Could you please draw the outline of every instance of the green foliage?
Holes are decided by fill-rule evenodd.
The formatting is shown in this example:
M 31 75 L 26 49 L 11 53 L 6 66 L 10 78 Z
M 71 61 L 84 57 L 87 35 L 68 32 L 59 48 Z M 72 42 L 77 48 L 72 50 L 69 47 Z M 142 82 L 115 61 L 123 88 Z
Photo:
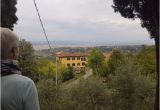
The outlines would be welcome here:
M 96 77 L 90 77 L 89 79 L 83 80 L 76 85 L 75 87 L 71 88 L 69 98 L 70 96 L 70 100 L 71 100 L 76 104 L 77 108 L 81 108 L 79 109 L 75 109 L 78 110 L 108 110 L 109 107 L 110 109 L 110 96 L 109 96 L 107 91 L 106 93 L 106 88 L 104 84 Z
M 137 55 L 129 54 L 125 56 L 118 50 L 114 50 L 107 64 L 104 57 L 102 52 L 96 49 L 92 51 L 89 57 L 89 66 L 95 71 L 95 75 L 71 85 L 66 88 L 59 82 L 68 80 L 74 77 L 73 68 L 66 68 L 64 65 L 58 64 L 57 69 L 58 81 L 59 81 L 58 85 L 55 85 L 56 64 L 52 62 L 48 59 L 46 57 L 42 57 L 36 58 L 32 45 L 24 40 L 20 41 L 20 52 L 19 63 L 22 68 L 22 72 L 33 79 L 39 78 L 39 81 L 37 83 L 37 87 L 39 95 L 41 110 L 153 110 L 154 106 L 155 92 L 155 80 L 151 76 L 146 74 L 155 74 L 155 50 L 154 46 L 144 47 Z M 103 83 L 102 79 L 95 76 L 106 76 L 110 73 L 112 73 L 110 79 L 107 83 Z
M 53 62 L 56 62 L 56 55 L 54 54 L 50 55 L 47 55 L 47 59 L 48 59 Z
M 141 71 L 141 67 L 134 62 L 135 61 L 128 59 L 130 60 L 126 60 L 124 64 L 121 64 L 121 66 L 117 67 L 115 71 L 116 75 L 116 76 L 113 77 L 113 81 L 111 87 L 113 90 L 113 101 L 112 106 L 113 104 L 113 110 L 149 110 L 153 110 L 154 108 L 154 104 L 155 86 L 155 81 L 153 81 L 148 77 L 141 75 L 142 69 Z
M 159 75 L 159 42 L 159 9 L 159 0 L 122 0 L 113 0 L 114 4 L 114 6 L 113 7 L 115 12 L 120 12 L 120 13 L 123 17 L 128 18 L 134 19 L 139 18 L 141 22 L 141 26 L 145 28 L 146 28 L 149 33 L 151 38 L 154 38 L 155 42 L 156 50 L 156 57 L 157 63 L 156 61 L 156 66 L 157 88 L 156 95 L 155 110 L 158 110 L 159 108 Z
M 79 74 L 84 75 L 86 74 L 86 70 L 89 68 L 82 68 L 81 67 L 80 72 Z
M 28 42 L 23 39 L 21 41 L 20 39 L 19 46 L 20 53 L 19 55 L 19 59 L 18 57 L 19 64 L 22 69 L 22 74 L 31 78 L 35 81 L 39 80 L 38 79 L 38 76 L 36 68 L 37 66 L 36 56 L 34 54 L 34 50 L 31 43 Z
M 38 60 L 37 70 L 40 75 L 45 78 L 53 78 L 55 76 L 56 70 L 56 65 L 47 59 L 43 58 L 42 58 Z
M 16 23 L 18 19 L 16 15 L 17 8 L 14 6 L 17 4 L 17 0 L 1 0 L 1 27 L 11 28 L 9 29 L 13 30 L 14 24 L 16 24 Z
M 65 89 L 65 92 L 62 87 L 64 86 L 56 86 L 54 81 L 49 79 L 47 80 L 43 80 L 38 82 L 37 87 L 39 95 L 41 110 L 108 110 L 108 109 L 110 106 L 110 97 L 106 91 L 106 88 L 104 84 L 97 78 L 92 77 L 90 78 L 82 81 L 75 86 L 74 87 L 70 87 L 67 91 Z M 63 92 L 61 91 L 63 90 Z
M 139 63 L 143 68 L 143 74 L 146 75 L 150 75 L 155 78 L 156 74 L 156 57 L 155 46 L 146 46 L 137 54 L 136 59 L 137 59 L 137 63 Z
M 105 65 L 106 61 L 105 63 L 105 57 L 102 52 L 98 49 L 93 49 L 90 54 L 88 58 L 88 64 L 91 69 L 92 67 L 93 73 L 94 75 L 98 75 L 101 76 L 105 74 L 105 67 L 106 63 Z
M 123 61 L 125 57 L 121 51 L 116 49 L 113 50 L 108 62 L 107 63 L 107 67 L 108 71 L 107 69 L 108 74 L 115 74 L 115 71 L 116 67 L 123 63 Z
M 62 79 L 63 82 L 73 78 L 74 76 L 73 68 L 71 67 L 67 68 L 66 68 L 64 72 L 63 71 L 61 75 Z
M 97 70 L 99 74 L 100 77 L 107 77 L 107 79 L 109 75 L 107 66 L 107 62 L 105 60 L 100 67 L 99 65 L 99 69 L 98 67 Z
M 56 108 L 57 100 L 59 99 L 60 95 L 60 91 L 59 86 L 56 86 L 54 81 L 50 79 L 44 80 L 44 79 L 40 81 L 39 81 L 37 85 L 38 92 L 39 96 L 40 106 L 41 110 L 57 110 Z
M 72 79 L 74 76 L 73 69 L 71 68 L 64 67 L 66 66 L 58 63 L 56 68 L 56 64 L 52 62 L 46 58 L 44 57 L 40 57 L 37 61 L 37 70 L 40 75 L 41 78 L 44 79 L 42 78 L 48 79 L 53 78 L 51 79 L 56 80 L 56 70 L 57 72 L 57 77 L 59 82 L 63 81 L 61 82 L 63 82 L 67 80 Z M 56 69 L 57 67 L 57 71 Z
M 123 55 L 119 50 L 114 50 L 107 64 L 104 57 L 102 52 L 96 49 L 92 51 L 89 57 L 89 66 L 93 69 L 95 76 L 92 76 L 86 79 L 81 80 L 76 83 L 69 86 L 65 87 L 61 82 L 68 80 L 74 77 L 73 68 L 66 68 L 64 65 L 58 64 L 57 65 L 58 85 L 55 85 L 56 64 L 52 62 L 46 57 L 42 57 L 36 58 L 32 45 L 24 40 L 20 41 L 20 54 L 19 61 L 22 68 L 23 73 L 26 73 L 26 75 L 35 80 L 38 77 L 37 87 L 39 95 L 41 110 L 153 110 L 154 105 L 155 93 L 155 79 L 153 79 L 151 75 L 146 74 L 154 74 L 155 70 L 155 50 L 154 46 L 146 47 L 136 55 L 131 54 L 131 53 L 127 55 Z M 110 80 L 105 83 L 100 79 L 96 76 L 105 76 L 107 77 L 110 72 L 111 75 Z
M 131 59 L 125 59 L 124 63 L 118 66 L 115 71 L 116 74 L 112 76 L 112 80 L 107 84 L 102 82 L 102 80 L 97 77 L 93 76 L 90 77 L 70 86 L 66 89 L 63 85 L 59 84 L 60 85 L 56 86 L 54 81 L 49 79 L 50 80 L 43 80 L 38 83 L 38 93 L 39 91 L 41 109 L 44 110 L 153 110 L 154 105 L 155 83 L 155 79 L 154 81 L 149 77 L 147 77 L 141 74 L 142 70 L 140 66 L 135 63 L 135 60 Z

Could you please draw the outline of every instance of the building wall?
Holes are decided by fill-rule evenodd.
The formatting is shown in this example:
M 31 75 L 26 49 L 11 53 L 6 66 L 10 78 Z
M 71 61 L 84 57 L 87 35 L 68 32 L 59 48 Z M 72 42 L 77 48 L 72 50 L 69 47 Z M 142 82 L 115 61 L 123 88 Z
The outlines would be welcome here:
M 87 57 L 66 57 L 58 58 L 59 57 L 56 58 L 58 62 L 63 64 L 67 67 L 70 66 L 78 68 L 82 68 L 86 66 L 87 62 Z

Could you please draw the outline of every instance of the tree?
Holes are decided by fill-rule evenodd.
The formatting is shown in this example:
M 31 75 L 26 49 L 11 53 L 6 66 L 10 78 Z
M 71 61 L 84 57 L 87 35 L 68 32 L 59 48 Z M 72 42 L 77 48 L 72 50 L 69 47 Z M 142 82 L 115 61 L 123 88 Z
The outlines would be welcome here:
M 112 107 L 113 105 L 113 110 L 118 110 L 116 109 L 123 110 L 153 110 L 154 108 L 155 90 L 155 81 L 152 81 L 151 78 L 144 75 L 142 75 L 143 70 L 141 69 L 140 65 L 137 65 L 134 59 L 126 59 L 123 64 L 119 65 L 121 66 L 116 67 L 115 74 L 116 72 L 116 76 L 113 77 L 113 80 L 111 86 L 111 87 L 113 91 L 112 97 L 113 95 L 113 100 Z
M 158 42 L 159 36 L 159 1 L 157 0 L 113 0 L 114 4 L 112 7 L 113 7 L 115 12 L 119 12 L 122 16 L 126 18 L 133 19 L 133 20 L 137 18 L 139 18 L 141 21 L 141 26 L 147 29 L 151 37 L 151 38 L 155 38 L 156 42 Z
M 114 49 L 112 52 L 108 62 L 107 61 L 108 66 L 107 67 L 108 71 L 107 69 L 108 74 L 110 74 L 115 75 L 115 71 L 116 67 L 120 65 L 123 61 L 124 60 L 124 56 L 121 52 L 120 50 Z
M 52 62 L 45 58 L 39 58 L 37 61 L 38 66 L 37 64 L 37 70 L 40 75 L 41 78 L 44 79 L 51 79 L 49 78 L 55 79 L 56 73 L 56 65 Z
M 19 46 L 20 54 L 18 59 L 20 67 L 22 68 L 22 74 L 29 77 L 35 81 L 38 81 L 38 77 L 37 70 L 36 71 L 37 66 L 36 57 L 34 53 L 34 50 L 31 43 L 26 41 L 23 39 L 21 41 L 20 39 Z
M 73 67 L 64 68 L 66 67 L 59 69 L 61 71 L 61 75 L 62 79 L 63 82 L 71 79 L 75 76 L 74 75 Z
M 55 82 L 56 78 L 56 64 L 52 62 L 48 59 L 45 57 L 40 57 L 39 59 L 38 57 L 37 64 L 37 71 L 41 79 L 50 79 L 52 78 Z M 67 80 L 71 79 L 75 76 L 74 75 L 72 67 L 68 68 L 64 65 L 59 63 L 57 67 L 57 74 L 58 82 L 62 82 L 61 81 L 63 82 Z
M 156 59 L 155 50 L 155 46 L 144 46 L 143 48 L 136 56 L 137 63 L 141 65 L 143 69 L 143 73 L 144 75 L 148 75 L 153 77 L 155 80 L 156 72 Z
M 16 23 L 18 19 L 16 15 L 17 8 L 14 6 L 17 4 L 17 0 L 1 0 L 1 27 L 11 28 L 9 29 L 13 30 L 14 24 L 16 24 Z
M 158 97 L 159 91 L 159 61 L 158 63 L 159 55 L 159 0 L 113 0 L 114 4 L 112 7 L 113 7 L 115 12 L 119 12 L 122 16 L 126 18 L 133 19 L 139 18 L 141 21 L 141 25 L 144 29 L 145 27 L 149 33 L 152 39 L 153 37 L 155 41 L 156 50 L 157 68 L 157 83 L 156 100 L 155 109 L 158 110 L 159 106 L 159 95 Z
M 105 64 L 105 57 L 102 52 L 98 49 L 93 49 L 90 54 L 88 58 L 88 63 L 89 67 L 93 69 L 93 74 L 95 75 L 97 75 L 102 76 L 100 75 L 105 74 L 103 72 L 103 68 Z

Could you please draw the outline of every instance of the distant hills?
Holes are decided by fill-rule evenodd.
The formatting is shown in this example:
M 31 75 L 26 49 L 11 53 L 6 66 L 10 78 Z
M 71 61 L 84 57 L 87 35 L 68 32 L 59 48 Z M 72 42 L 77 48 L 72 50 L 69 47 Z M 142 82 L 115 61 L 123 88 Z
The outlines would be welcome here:
M 154 45 L 154 41 L 152 40 L 150 41 L 130 41 L 128 42 L 120 41 L 100 42 L 84 41 L 50 41 L 50 43 L 53 48 L 66 47 L 89 47 L 104 46 L 115 46 L 130 45 Z M 47 49 L 48 47 L 48 45 L 46 41 L 31 41 L 31 44 L 32 42 L 34 48 L 39 50 L 40 49 Z

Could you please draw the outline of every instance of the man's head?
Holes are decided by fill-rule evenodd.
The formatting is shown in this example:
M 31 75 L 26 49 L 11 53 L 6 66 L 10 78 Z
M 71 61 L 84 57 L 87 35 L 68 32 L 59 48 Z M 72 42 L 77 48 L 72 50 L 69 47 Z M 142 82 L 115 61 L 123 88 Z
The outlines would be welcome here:
M 17 60 L 19 52 L 19 51 L 18 47 L 19 41 L 17 36 L 14 32 L 7 28 L 0 28 L 1 32 L 1 59 L 4 60 L 10 59 L 13 60 Z

